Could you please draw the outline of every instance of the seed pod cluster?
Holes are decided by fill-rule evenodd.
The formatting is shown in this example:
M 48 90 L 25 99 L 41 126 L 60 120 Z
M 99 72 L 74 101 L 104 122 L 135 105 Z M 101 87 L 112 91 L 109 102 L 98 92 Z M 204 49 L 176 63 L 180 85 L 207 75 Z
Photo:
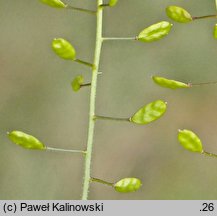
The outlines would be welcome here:
M 141 181 L 137 178 L 125 178 L 118 181 L 118 182 L 114 184 L 114 187 L 117 192 L 125 193 L 134 192 L 138 190 L 139 190 L 142 185 Z
M 11 141 L 16 144 L 19 145 L 24 148 L 29 149 L 42 150 L 46 149 L 46 147 L 43 143 L 33 136 L 20 131 L 13 131 L 9 133 L 8 132 L 8 136 Z
M 169 33 L 172 27 L 172 24 L 166 21 L 161 21 L 161 22 L 154 24 L 146 28 L 142 31 L 139 34 L 136 38 L 138 40 L 144 42 L 151 42 L 162 39 L 164 37 Z
M 164 77 L 153 76 L 152 78 L 154 82 L 158 85 L 162 87 L 173 89 L 185 88 L 189 88 L 190 86 L 188 84 L 181 82 L 169 79 L 163 78 Z
M 199 137 L 193 132 L 189 130 L 185 130 L 187 129 L 183 130 L 179 130 L 178 135 L 178 139 L 181 145 L 186 149 L 193 152 L 197 152 L 201 153 L 203 152 L 203 148 L 202 143 Z
M 131 122 L 138 124 L 147 124 L 152 122 L 160 118 L 166 111 L 167 106 L 165 102 L 161 100 L 156 100 L 146 105 L 137 111 L 130 119 Z

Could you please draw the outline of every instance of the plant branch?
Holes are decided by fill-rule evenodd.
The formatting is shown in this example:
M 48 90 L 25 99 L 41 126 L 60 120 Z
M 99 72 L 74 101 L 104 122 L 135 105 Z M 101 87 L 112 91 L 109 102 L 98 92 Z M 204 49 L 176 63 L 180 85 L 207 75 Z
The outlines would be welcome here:
M 89 125 L 87 143 L 87 152 L 85 157 L 84 174 L 83 190 L 82 195 L 82 200 L 87 200 L 88 198 L 89 188 L 91 177 L 91 165 L 93 146 L 94 133 L 95 123 L 94 118 L 93 118 L 95 114 L 96 96 L 97 82 L 99 67 L 101 50 L 102 44 L 102 28 L 103 10 L 99 7 L 102 3 L 103 5 L 103 0 L 97 0 L 97 4 L 96 23 L 96 42 L 95 46 L 94 63 L 95 67 L 92 70 L 92 79 L 91 86 L 89 114 Z
M 75 7 L 68 5 L 67 5 L 66 9 L 70 9 L 79 11 L 84 12 L 91 14 L 96 15 L 96 11 L 94 11 L 87 9 Z
M 46 147 L 46 150 L 51 151 L 63 152 L 74 153 L 79 153 L 86 154 L 86 151 L 78 150 L 73 150 L 63 149 L 50 147 Z

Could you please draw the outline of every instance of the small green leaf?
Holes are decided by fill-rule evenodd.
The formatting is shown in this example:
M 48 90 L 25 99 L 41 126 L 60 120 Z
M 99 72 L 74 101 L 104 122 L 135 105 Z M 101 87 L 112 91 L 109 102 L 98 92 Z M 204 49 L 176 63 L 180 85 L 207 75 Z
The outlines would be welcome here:
M 118 1 L 119 0 L 110 0 L 109 2 L 109 6 L 112 7 L 116 5 Z
M 161 21 L 161 22 L 154 24 L 146 28 L 141 32 L 139 34 L 136 38 L 137 40 L 145 42 L 150 42 L 154 41 L 159 40 L 164 37 L 170 32 L 172 25 L 171 23 L 165 21 Z
M 46 149 L 46 146 L 36 138 L 23 132 L 19 131 L 13 131 L 9 133 L 8 132 L 8 136 L 11 141 L 18 145 L 22 146 L 23 148 L 30 149 L 42 150 Z
M 147 124 L 152 122 L 160 118 L 165 112 L 167 107 L 165 102 L 161 100 L 157 100 L 155 101 L 150 103 L 146 105 L 137 111 L 130 119 L 131 122 L 138 124 Z
M 168 17 L 177 22 L 183 23 L 187 23 L 192 21 L 193 20 L 192 17 L 189 12 L 188 12 L 184 9 L 180 7 L 176 6 L 170 6 L 166 8 L 166 13 Z
M 186 149 L 193 152 L 197 152 L 202 153 L 203 151 L 202 143 L 198 136 L 193 132 L 189 130 L 179 130 L 178 135 L 178 139 L 181 145 Z
M 84 82 L 84 79 L 82 75 L 78 75 L 80 76 L 76 76 L 72 82 L 71 85 L 73 90 L 76 92 L 80 90 L 81 86 Z
M 142 185 L 141 181 L 139 179 L 135 178 L 125 178 L 123 179 L 122 179 L 116 183 L 114 185 L 115 190 L 118 192 L 124 193 L 133 192 L 137 191 Z
M 39 1 L 49 6 L 57 8 L 65 8 L 68 6 L 60 0 L 41 0 Z
M 164 78 L 163 77 L 153 76 L 152 78 L 155 83 L 162 87 L 173 89 L 184 88 L 188 88 L 191 87 L 187 84 L 182 82 L 177 81 Z
M 215 39 L 217 39 L 217 24 L 215 24 L 213 34 Z
M 54 52 L 61 58 L 68 60 L 75 60 L 76 58 L 76 52 L 73 46 L 66 40 L 62 38 L 57 38 L 59 39 L 54 39 L 52 42 L 52 47 Z

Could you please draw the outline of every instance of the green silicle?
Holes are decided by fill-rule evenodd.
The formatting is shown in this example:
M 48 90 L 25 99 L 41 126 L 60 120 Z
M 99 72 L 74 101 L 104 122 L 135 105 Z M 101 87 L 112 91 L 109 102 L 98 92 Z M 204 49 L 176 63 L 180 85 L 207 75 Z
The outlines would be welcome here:
M 152 78 L 154 82 L 158 85 L 162 87 L 173 89 L 185 88 L 189 88 L 191 86 L 187 84 L 182 82 L 177 81 L 164 78 L 163 77 L 153 76 Z
M 118 1 L 119 0 L 110 0 L 109 2 L 109 6 L 112 7 L 116 5 Z
M 161 22 L 154 24 L 146 28 L 142 31 L 139 34 L 136 38 L 138 40 L 144 42 L 150 42 L 162 39 L 164 37 L 169 33 L 172 27 L 172 24 L 166 21 L 161 21 Z
M 53 50 L 59 57 L 64 59 L 67 60 L 75 60 L 76 58 L 76 52 L 73 46 L 66 40 L 62 38 L 57 38 L 59 39 L 54 39 L 52 42 L 52 46 Z
M 118 181 L 118 182 L 114 184 L 114 187 L 117 192 L 125 193 L 134 192 L 138 190 L 139 190 L 142 185 L 141 181 L 139 179 L 135 178 L 125 178 Z
M 177 22 L 183 23 L 187 23 L 192 21 L 193 19 L 189 12 L 188 12 L 184 9 L 180 7 L 176 6 L 168 6 L 166 9 L 166 13 L 168 17 Z
M 217 39 L 217 24 L 215 24 L 213 34 L 214 38 Z
M 80 90 L 81 86 L 84 82 L 84 79 L 82 75 L 77 75 L 79 76 L 76 76 L 73 80 L 71 84 L 73 91 L 75 91 L 76 92 Z
M 41 0 L 39 1 L 49 6 L 57 8 L 65 8 L 68 6 L 61 1 L 59 0 Z
M 186 149 L 190 151 L 195 152 L 203 153 L 203 148 L 202 143 L 198 136 L 193 132 L 189 130 L 185 130 L 187 129 L 183 130 L 179 130 L 178 135 L 178 139 L 181 145 Z
M 165 102 L 161 100 L 157 100 L 155 101 L 150 103 L 146 105 L 137 111 L 130 119 L 131 122 L 138 124 L 147 124 L 152 122 L 160 118 L 165 112 L 167 107 L 166 102 Z
M 46 146 L 36 138 L 33 136 L 20 131 L 13 131 L 9 133 L 8 132 L 8 136 L 11 141 L 16 144 L 21 146 L 22 147 L 27 149 L 44 150 L 46 149 Z

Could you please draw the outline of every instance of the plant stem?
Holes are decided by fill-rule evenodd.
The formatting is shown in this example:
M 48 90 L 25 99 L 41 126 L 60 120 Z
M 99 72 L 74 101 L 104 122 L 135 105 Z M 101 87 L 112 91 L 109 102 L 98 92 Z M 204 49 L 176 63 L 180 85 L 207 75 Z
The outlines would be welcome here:
M 201 153 L 204 154 L 206 156 L 213 157 L 217 158 L 217 155 L 215 154 L 204 151 Z
M 94 118 L 95 120 L 99 120 L 97 119 L 102 120 L 106 120 L 121 121 L 125 121 L 129 122 L 130 121 L 129 118 L 121 118 L 111 117 L 103 116 L 95 115 Z
M 112 186 L 113 188 L 114 184 L 115 183 L 111 183 L 100 179 L 91 177 L 91 181 L 103 184 L 110 186 Z
M 66 9 L 70 9 L 79 11 L 84 12 L 95 15 L 96 13 L 96 11 L 94 11 L 87 9 L 75 7 L 68 5 L 67 5 Z
M 86 154 L 86 151 L 78 150 L 73 150 L 63 149 L 50 147 L 46 147 L 46 150 L 51 151 L 65 152 L 72 153 L 79 153 Z
M 217 11 L 217 0 L 215 0 L 216 8 Z
M 95 67 L 94 64 L 88 63 L 90 62 L 85 62 L 85 61 L 78 59 L 74 59 L 76 60 L 72 60 L 76 62 L 87 66 L 93 68 Z
M 191 18 L 194 20 L 200 19 L 213 18 L 217 18 L 217 15 L 207 15 L 207 16 L 193 17 Z
M 103 41 L 108 41 L 117 40 L 115 41 L 124 40 L 136 40 L 136 37 L 103 37 L 103 39 L 102 37 Z
M 97 79 L 99 68 L 100 58 L 102 43 L 102 28 L 103 10 L 98 7 L 103 3 L 103 0 L 97 0 L 97 4 L 96 23 L 96 42 L 95 46 L 94 63 L 95 66 L 92 71 L 92 78 L 91 87 L 90 100 L 89 121 L 88 137 L 87 142 L 87 152 L 85 158 L 84 176 L 83 189 L 82 196 L 82 200 L 87 200 L 88 198 L 89 188 L 91 176 L 90 177 L 91 171 L 91 163 L 93 147 L 94 130 L 95 126 L 95 120 L 94 120 L 96 100 Z

